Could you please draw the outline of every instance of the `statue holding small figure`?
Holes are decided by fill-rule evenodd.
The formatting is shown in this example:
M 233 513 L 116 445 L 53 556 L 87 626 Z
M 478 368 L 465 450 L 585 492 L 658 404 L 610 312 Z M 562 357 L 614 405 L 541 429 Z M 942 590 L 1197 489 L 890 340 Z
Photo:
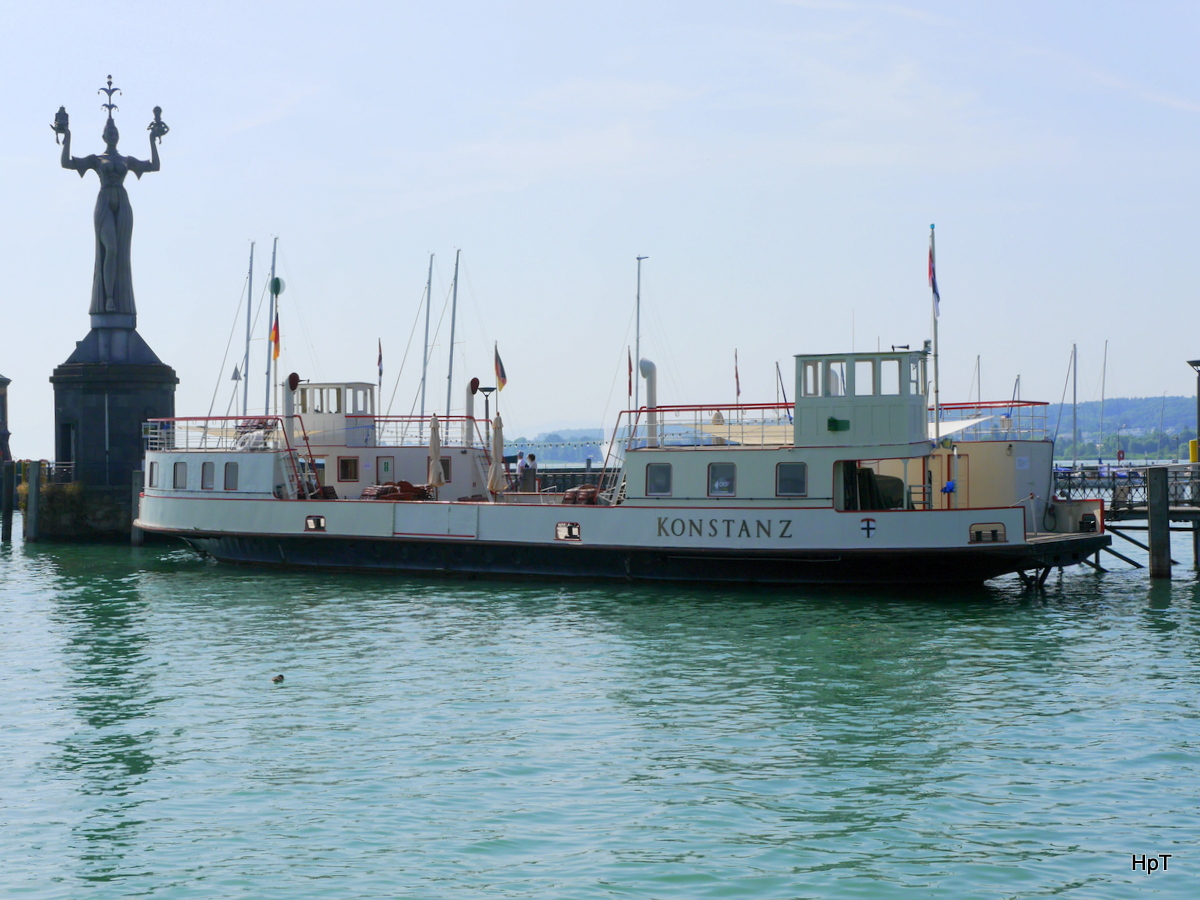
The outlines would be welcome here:
M 108 102 L 101 106 L 109 112 L 103 133 L 105 152 L 82 157 L 71 157 L 69 120 L 65 108 L 60 108 L 52 127 L 57 136 L 62 136 L 62 167 L 77 171 L 81 178 L 89 170 L 95 170 L 101 183 L 94 212 L 95 244 L 95 262 L 90 315 L 116 314 L 134 316 L 136 312 L 132 285 L 130 248 L 133 222 L 132 208 L 124 184 L 125 176 L 131 171 L 140 179 L 143 173 L 160 171 L 160 163 L 157 145 L 170 128 L 161 120 L 161 107 L 154 107 L 154 119 L 148 127 L 150 138 L 150 160 L 140 160 L 117 152 L 119 133 L 111 114 L 118 108 L 112 102 L 112 95 L 118 91 L 108 76 L 108 87 L 99 89 L 108 95 Z

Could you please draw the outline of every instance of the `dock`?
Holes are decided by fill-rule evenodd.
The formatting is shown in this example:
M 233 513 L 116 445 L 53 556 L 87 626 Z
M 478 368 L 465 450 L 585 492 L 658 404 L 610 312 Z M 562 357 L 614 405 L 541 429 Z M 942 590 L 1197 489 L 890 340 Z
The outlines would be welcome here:
M 1179 563 L 1169 557 L 1170 532 L 1188 532 L 1192 534 L 1193 568 L 1200 572 L 1200 463 L 1175 463 L 1167 465 L 1117 466 L 1103 465 L 1056 469 L 1054 475 L 1054 494 L 1065 499 L 1101 499 L 1105 501 L 1105 525 L 1106 531 L 1150 553 L 1151 577 L 1170 577 L 1171 565 Z M 1142 564 L 1110 547 L 1104 551 L 1137 568 L 1143 568 Z M 1147 532 L 1149 541 L 1145 544 L 1130 533 Z M 1101 569 L 1098 553 L 1096 560 L 1088 564 Z

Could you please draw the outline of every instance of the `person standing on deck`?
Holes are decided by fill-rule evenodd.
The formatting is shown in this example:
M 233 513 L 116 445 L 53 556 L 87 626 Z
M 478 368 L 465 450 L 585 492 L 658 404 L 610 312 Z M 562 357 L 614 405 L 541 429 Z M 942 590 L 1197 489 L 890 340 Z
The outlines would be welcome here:
M 526 459 L 521 481 L 521 492 L 537 492 L 537 467 L 535 454 L 530 453 Z
M 519 451 L 517 455 L 516 472 L 513 485 L 513 490 L 522 490 L 525 470 L 528 464 L 526 460 L 524 451 Z

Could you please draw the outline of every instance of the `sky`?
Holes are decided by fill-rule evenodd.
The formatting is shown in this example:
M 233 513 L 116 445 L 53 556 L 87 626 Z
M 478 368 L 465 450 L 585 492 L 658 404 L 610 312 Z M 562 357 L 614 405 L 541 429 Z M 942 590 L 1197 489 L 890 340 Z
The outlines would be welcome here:
M 811 0 L 724 2 L 264 2 L 32 4 L 1 0 L 0 69 L 7 104 L 0 155 L 9 180 L 0 209 L 0 374 L 8 377 L 13 456 L 53 459 L 52 374 L 88 331 L 96 176 L 62 170 L 50 125 L 60 105 L 70 113 L 74 155 L 101 152 L 104 78 L 113 75 L 122 153 L 147 159 L 147 126 L 157 105 L 171 130 L 161 144 L 162 171 L 126 181 L 134 212 L 133 272 L 140 335 L 178 373 L 177 415 L 240 413 L 232 372 L 244 354 L 247 264 L 256 243 L 249 409 L 263 409 L 269 324 L 261 293 L 276 237 L 281 295 L 282 369 L 310 380 L 375 382 L 379 344 L 383 353 L 382 412 L 419 412 L 425 280 L 434 253 L 427 411 L 445 412 L 454 257 L 461 252 L 450 405 L 460 415 L 469 377 L 493 385 L 493 347 L 498 347 L 509 381 L 497 398 L 510 436 L 574 427 L 610 427 L 627 401 L 627 353 L 636 340 L 637 257 L 641 255 L 641 353 L 658 365 L 660 404 L 729 403 L 735 399 L 735 350 L 744 402 L 775 401 L 777 362 L 791 390 L 793 355 L 921 345 L 933 331 L 927 265 L 930 225 L 937 223 L 940 399 L 953 402 L 982 397 L 1004 399 L 1062 400 L 1073 343 L 1079 346 L 1079 397 L 1195 395 L 1199 222 L 1200 4 L 1171 2 L 866 2 Z

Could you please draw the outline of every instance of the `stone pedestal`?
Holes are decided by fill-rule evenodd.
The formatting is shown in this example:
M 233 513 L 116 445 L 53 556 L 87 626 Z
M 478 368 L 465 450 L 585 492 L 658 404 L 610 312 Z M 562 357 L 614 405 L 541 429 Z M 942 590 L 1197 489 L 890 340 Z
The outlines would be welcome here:
M 133 517 L 130 488 L 135 470 L 141 470 L 144 451 L 142 425 L 149 418 L 174 417 L 174 394 L 178 379 L 173 368 L 161 362 L 136 331 L 133 316 L 92 316 L 93 328 L 66 362 L 55 369 L 51 380 L 55 394 L 55 438 L 56 464 L 50 482 L 75 482 L 74 513 L 45 521 L 42 532 L 45 537 L 112 537 L 128 539 Z

